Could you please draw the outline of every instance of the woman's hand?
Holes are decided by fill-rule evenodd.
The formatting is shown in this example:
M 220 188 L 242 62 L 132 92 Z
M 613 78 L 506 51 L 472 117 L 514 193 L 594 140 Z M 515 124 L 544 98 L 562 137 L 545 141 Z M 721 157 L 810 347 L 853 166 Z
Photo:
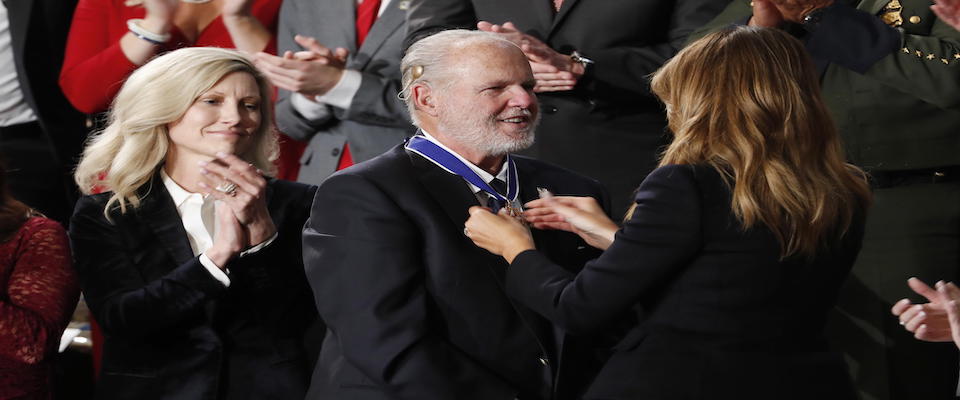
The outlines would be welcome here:
M 209 194 L 222 201 L 232 212 L 243 229 L 246 235 L 245 248 L 253 247 L 266 241 L 276 233 L 276 228 L 267 209 L 265 195 L 266 181 L 257 169 L 252 165 L 233 155 L 218 153 L 217 159 L 201 165 L 205 182 L 200 182 L 201 186 L 209 190 Z M 222 188 L 230 183 L 236 184 L 236 188 L 232 191 L 219 191 L 218 187 Z
M 228 262 L 234 258 L 247 247 L 247 235 L 243 227 L 239 222 L 233 212 L 229 207 L 218 207 L 216 211 L 216 234 L 213 243 L 210 248 L 204 252 L 211 261 L 218 266 L 221 270 L 225 270 Z
M 944 22 L 958 30 L 960 30 L 960 0 L 934 0 L 935 4 L 931 6 L 932 11 Z
M 144 0 L 143 3 L 146 13 L 142 26 L 147 31 L 158 34 L 165 34 L 169 32 L 173 24 L 173 18 L 180 4 L 180 0 Z
M 493 254 L 503 256 L 508 263 L 512 263 L 513 259 L 520 253 L 527 250 L 536 249 L 529 229 L 520 222 L 507 214 L 506 208 L 501 209 L 499 214 L 495 214 L 486 208 L 475 206 L 469 209 L 470 217 L 466 222 L 464 232 L 477 246 L 487 250 Z
M 611 220 L 607 216 L 594 198 L 590 197 L 579 197 L 558 196 L 554 197 L 538 199 L 525 204 L 524 218 L 537 229 L 552 229 L 568 231 L 575 233 L 585 240 L 589 245 L 603 250 L 610 246 L 619 227 Z
M 926 298 L 930 302 L 922 304 L 914 304 L 908 299 L 903 299 L 892 306 L 891 312 L 900 319 L 900 323 L 907 331 L 912 332 L 917 339 L 933 342 L 948 342 L 952 340 L 960 349 L 960 309 L 957 304 L 960 300 L 960 290 L 952 283 L 937 282 L 935 290 L 916 278 L 909 278 L 908 283 L 909 287 L 916 293 Z

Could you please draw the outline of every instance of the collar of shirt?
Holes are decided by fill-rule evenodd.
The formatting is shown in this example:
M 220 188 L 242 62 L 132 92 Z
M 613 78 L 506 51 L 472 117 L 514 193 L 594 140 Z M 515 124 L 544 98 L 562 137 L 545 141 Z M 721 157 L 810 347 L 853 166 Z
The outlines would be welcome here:
M 161 169 L 160 174 L 162 180 L 176 207 L 189 240 L 194 255 L 199 255 L 208 249 L 212 244 L 212 239 L 215 233 L 215 225 L 214 221 L 216 204 L 213 198 L 205 199 L 201 193 L 191 193 L 180 186 Z
M 505 182 L 507 181 L 507 166 L 506 157 L 500 168 L 499 173 L 495 176 L 480 168 L 443 144 L 427 132 L 421 129 L 420 131 L 426 139 L 436 144 L 453 155 L 461 161 L 477 174 L 482 179 L 488 183 L 495 178 L 499 179 Z M 471 188 L 472 192 L 476 194 L 482 190 L 464 179 L 464 182 Z

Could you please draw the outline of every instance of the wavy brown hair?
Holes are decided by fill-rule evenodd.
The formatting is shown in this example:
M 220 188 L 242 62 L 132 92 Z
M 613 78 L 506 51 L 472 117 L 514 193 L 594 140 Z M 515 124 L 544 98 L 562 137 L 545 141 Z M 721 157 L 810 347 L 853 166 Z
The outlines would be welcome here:
M 862 217 L 872 198 L 864 171 L 846 162 L 837 131 L 822 100 L 816 70 L 801 43 L 781 30 L 739 26 L 713 33 L 691 44 L 655 73 L 652 80 L 652 90 L 666 105 L 669 128 L 675 137 L 664 153 L 660 164 L 707 164 L 717 170 L 731 188 L 733 210 L 745 230 L 760 224 L 769 228 L 781 242 L 781 257 L 796 255 L 811 257 L 824 246 L 840 239 L 857 217 Z
M 30 216 L 32 210 L 23 203 L 15 199 L 10 192 L 7 186 L 6 177 L 6 168 L 3 161 L 0 159 L 0 242 L 8 240 L 11 236 L 17 232 Z

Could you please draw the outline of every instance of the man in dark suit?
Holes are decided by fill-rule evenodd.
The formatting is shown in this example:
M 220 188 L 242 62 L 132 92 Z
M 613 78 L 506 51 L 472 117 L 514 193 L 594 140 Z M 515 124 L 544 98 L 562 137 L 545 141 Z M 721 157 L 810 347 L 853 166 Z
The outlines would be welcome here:
M 507 266 L 503 260 L 473 245 L 463 233 L 469 207 L 482 204 L 517 212 L 521 204 L 545 193 L 589 195 L 604 200 L 601 187 L 594 181 L 541 162 L 508 154 L 530 145 L 538 117 L 532 71 L 518 47 L 494 34 L 456 29 L 435 35 L 411 46 L 402 62 L 404 97 L 422 134 L 376 158 L 335 174 L 321 185 L 304 233 L 304 262 L 321 316 L 329 328 L 307 398 L 320 399 L 498 400 L 572 398 L 581 392 L 603 358 L 578 345 L 528 309 L 510 301 L 504 294 L 503 281 Z M 554 261 L 574 271 L 596 254 L 573 234 L 535 231 L 534 238 Z
M 647 76 L 656 70 L 682 47 L 689 33 L 708 21 L 727 4 L 729 0 L 639 0 L 629 1 L 563 0 L 412 0 L 408 14 L 408 43 L 437 30 L 453 27 L 472 28 L 480 21 L 497 24 L 496 30 L 486 23 L 481 28 L 499 31 L 519 45 L 526 41 L 525 49 L 534 69 L 543 117 L 536 143 L 523 153 L 535 158 L 560 165 L 599 180 L 611 191 L 614 215 L 622 215 L 632 198 L 631 194 L 656 163 L 658 151 L 665 142 L 663 109 L 648 91 Z
M 405 15 L 408 2 L 398 0 L 337 0 L 285 0 L 281 9 L 278 38 L 279 53 L 290 51 L 310 58 L 279 57 L 263 53 L 257 55 L 258 65 L 281 90 L 276 108 L 278 128 L 293 139 L 309 142 L 302 158 L 297 181 L 318 185 L 336 170 L 373 158 L 401 142 L 414 132 L 402 102 L 395 96 L 400 89 L 399 64 L 405 31 Z
M 69 177 L 85 135 L 84 116 L 71 107 L 56 84 L 64 52 L 65 41 L 76 1 L 18 0 L 0 3 L 0 81 L 0 158 L 6 164 L 11 191 L 15 197 L 61 223 L 66 223 L 76 198 L 75 189 Z

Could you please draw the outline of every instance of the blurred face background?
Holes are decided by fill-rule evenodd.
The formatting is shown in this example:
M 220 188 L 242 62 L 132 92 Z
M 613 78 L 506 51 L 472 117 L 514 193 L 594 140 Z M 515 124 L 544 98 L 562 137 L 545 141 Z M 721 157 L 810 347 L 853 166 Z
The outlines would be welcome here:
M 533 144 L 535 130 L 539 121 L 539 110 L 537 100 L 532 90 L 535 83 L 529 64 L 520 50 L 487 43 L 473 46 L 450 56 L 447 65 L 456 65 L 449 73 L 450 84 L 436 91 L 438 102 L 438 125 L 440 130 L 461 142 L 490 155 L 501 155 L 522 150 Z

